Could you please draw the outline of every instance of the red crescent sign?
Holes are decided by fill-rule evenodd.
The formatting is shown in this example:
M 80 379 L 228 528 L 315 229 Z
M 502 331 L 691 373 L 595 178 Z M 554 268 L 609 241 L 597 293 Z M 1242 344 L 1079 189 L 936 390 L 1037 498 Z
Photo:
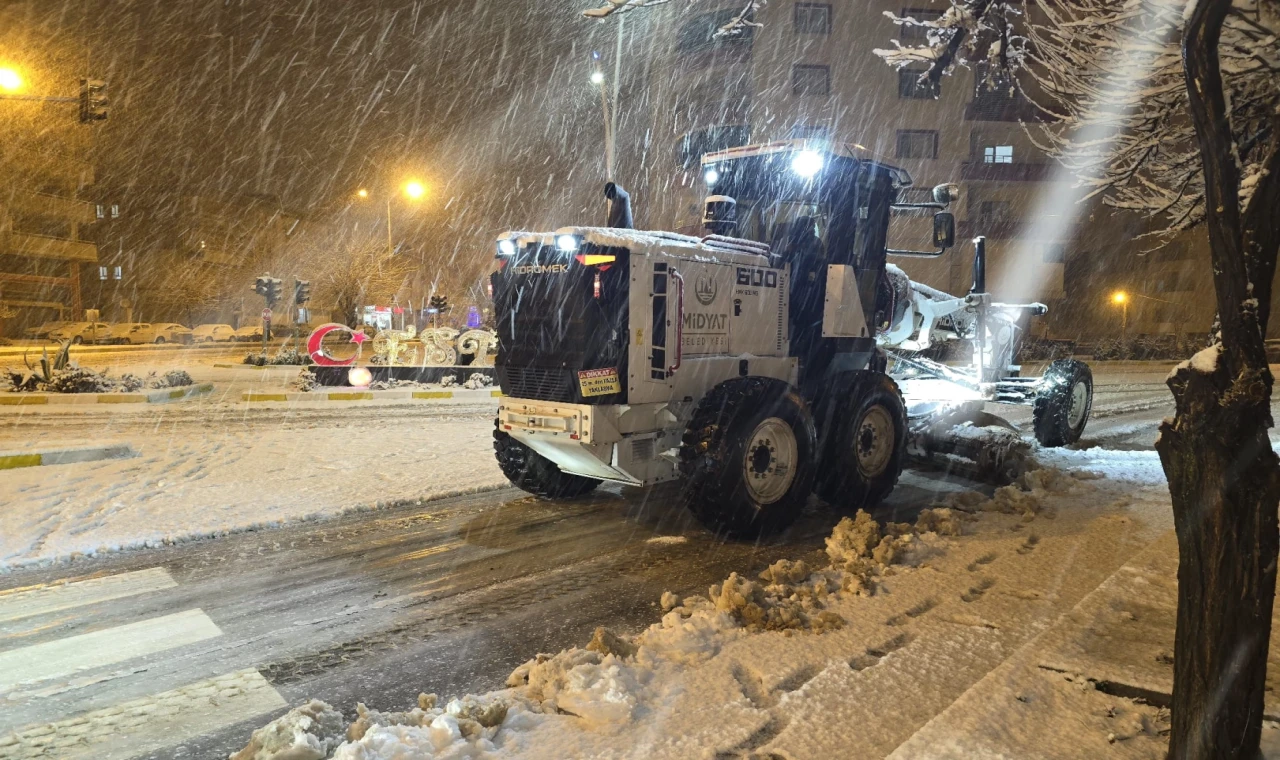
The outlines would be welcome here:
M 355 331 L 344 325 L 333 323 L 329 323 L 320 326 L 311 333 L 307 343 L 308 352 L 313 363 L 319 366 L 349 366 L 354 364 L 360 356 L 362 345 L 368 338 L 363 331 Z M 325 336 L 334 331 L 345 331 L 352 334 L 351 342 L 357 344 L 357 352 L 351 357 L 344 360 L 337 360 L 327 355 L 322 348 L 322 342 Z

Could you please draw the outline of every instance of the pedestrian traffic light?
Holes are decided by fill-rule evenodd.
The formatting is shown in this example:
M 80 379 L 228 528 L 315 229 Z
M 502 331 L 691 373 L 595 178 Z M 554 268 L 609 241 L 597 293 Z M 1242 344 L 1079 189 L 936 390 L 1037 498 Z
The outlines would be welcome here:
M 107 83 L 103 80 L 91 79 L 81 79 L 79 100 L 80 106 L 80 123 L 89 123 L 108 119 L 108 100 L 106 90 Z
M 311 285 L 310 281 L 299 280 L 295 280 L 295 304 L 300 305 L 307 303 L 311 298 Z

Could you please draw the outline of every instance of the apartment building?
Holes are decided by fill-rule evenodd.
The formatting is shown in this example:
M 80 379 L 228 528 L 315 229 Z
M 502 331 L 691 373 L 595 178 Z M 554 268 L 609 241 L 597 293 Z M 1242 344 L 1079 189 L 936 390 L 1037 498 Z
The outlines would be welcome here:
M 1073 177 L 1036 147 L 1025 126 L 1048 121 L 1045 115 L 1007 83 L 983 70 L 959 69 L 933 89 L 919 82 L 920 69 L 894 70 L 871 52 L 897 41 L 919 45 L 924 30 L 895 25 L 885 12 L 932 19 L 949 3 L 910 0 L 861 2 L 773 0 L 755 18 L 761 25 L 733 38 L 715 39 L 714 32 L 741 11 L 741 1 L 697 3 L 654 24 L 653 44 L 662 74 L 649 84 L 657 90 L 653 133 L 673 145 L 670 161 L 679 190 L 651 194 L 663 210 L 652 219 L 674 219 L 687 230 L 695 227 L 704 188 L 696 165 L 702 153 L 734 145 L 788 138 L 806 138 L 857 144 L 889 163 L 906 169 L 915 181 L 905 200 L 924 200 L 930 188 L 945 181 L 961 185 L 963 197 L 951 209 L 957 218 L 958 247 L 942 258 L 897 260 L 915 279 L 953 293 L 964 293 L 971 283 L 972 237 L 983 234 L 988 240 L 988 287 L 1000 301 L 1043 301 L 1051 306 L 1051 324 L 1066 337 L 1099 337 L 1118 333 L 1121 315 L 1108 298 L 1117 289 L 1129 293 L 1129 334 L 1204 331 L 1212 318 L 1212 299 L 1206 297 L 1207 261 L 1203 236 L 1186 236 L 1169 245 L 1137 237 L 1149 229 L 1147 221 L 1120 214 L 1095 201 L 1082 204 Z M 890 246 L 904 248 L 924 246 L 930 229 L 927 218 L 898 218 Z
M 94 180 L 93 166 L 77 155 L 75 143 L 44 135 L 45 139 L 6 145 L 0 152 L 0 239 L 0 312 L 10 316 L 4 320 L 6 334 L 20 335 L 23 328 L 48 321 L 81 319 L 83 313 L 82 278 L 97 261 L 97 246 L 84 236 L 96 219 L 96 205 L 84 199 L 84 193 Z

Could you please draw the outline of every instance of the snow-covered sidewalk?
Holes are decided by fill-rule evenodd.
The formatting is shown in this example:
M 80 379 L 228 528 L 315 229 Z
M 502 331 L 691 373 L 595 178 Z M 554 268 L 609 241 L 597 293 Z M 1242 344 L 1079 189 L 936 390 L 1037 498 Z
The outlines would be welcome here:
M 93 441 L 127 443 L 140 453 L 138 458 L 0 471 L 0 571 L 72 557 L 173 542 L 342 513 L 392 503 L 445 496 L 504 486 L 506 482 L 490 454 L 491 424 L 477 416 L 399 419 L 385 414 L 371 420 L 353 416 L 350 421 L 250 427 L 212 422 L 204 427 L 181 425 L 166 431 L 164 425 L 94 428 Z M 0 450 L 18 447 L 18 442 L 0 441 Z
M 417 705 L 360 705 L 356 722 L 316 701 L 260 730 L 236 760 L 333 757 L 348 760 L 395 758 L 674 758 L 707 757 L 865 758 L 934 756 L 904 751 L 913 738 L 1031 641 L 1062 622 L 1062 617 L 1171 527 L 1164 483 L 1149 477 L 1152 452 L 1115 457 L 1096 451 L 1063 453 L 1061 460 L 1090 458 L 1104 466 L 1091 470 L 1041 469 L 989 500 L 968 492 L 950 496 L 953 512 L 926 512 L 916 526 L 886 526 L 883 538 L 865 516 L 842 523 L 828 541 L 826 567 L 776 563 L 758 579 L 734 576 L 687 600 L 663 596 L 664 618 L 634 637 L 599 630 L 588 647 L 537 657 L 513 673 L 507 689 L 445 701 L 424 694 Z M 1092 731 L 1065 744 L 1003 745 L 1004 756 L 1081 757 L 1080 747 L 1113 749 L 1105 724 L 1069 712 L 1044 718 L 1061 724 L 1043 728 L 1047 737 Z M 1152 718 L 1123 742 L 1124 757 L 1160 757 L 1165 745 L 1152 707 Z M 973 753 L 951 752 L 945 732 L 927 745 L 936 756 L 973 757 Z M 1096 477 L 1108 465 L 1115 478 Z

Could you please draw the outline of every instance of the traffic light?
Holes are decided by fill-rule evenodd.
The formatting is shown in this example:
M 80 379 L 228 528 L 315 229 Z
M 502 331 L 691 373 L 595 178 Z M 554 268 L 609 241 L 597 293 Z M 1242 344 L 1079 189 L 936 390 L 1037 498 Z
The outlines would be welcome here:
M 295 280 L 295 304 L 300 305 L 307 303 L 311 298 L 311 285 L 310 281 L 299 280 Z
M 279 301 L 282 294 L 282 283 L 280 279 L 276 278 L 267 278 L 267 288 L 266 299 L 269 306 L 273 306 Z
M 89 123 L 108 119 L 108 100 L 106 90 L 107 84 L 104 80 L 90 79 L 81 79 L 79 100 L 80 106 L 80 123 Z
M 449 308 L 448 300 L 447 296 L 435 295 L 430 297 L 429 302 L 429 309 L 433 309 L 442 314 L 447 312 Z
M 260 276 L 255 279 L 254 292 L 261 296 L 267 297 L 268 293 L 268 282 L 270 278 L 266 276 Z

